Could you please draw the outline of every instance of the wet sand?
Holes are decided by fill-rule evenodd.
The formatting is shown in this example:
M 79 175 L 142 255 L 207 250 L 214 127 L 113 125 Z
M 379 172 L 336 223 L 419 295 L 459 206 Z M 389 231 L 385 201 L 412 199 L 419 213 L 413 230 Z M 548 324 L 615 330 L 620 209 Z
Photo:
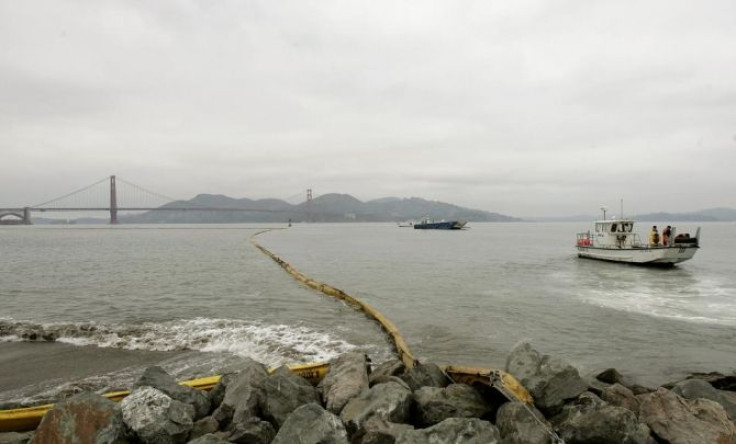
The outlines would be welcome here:
M 91 376 L 114 372 L 125 368 L 155 365 L 178 354 L 173 352 L 132 351 L 109 348 L 100 348 L 92 346 L 75 346 L 61 343 L 49 342 L 0 342 L 0 392 L 17 389 L 51 380 L 71 381 Z

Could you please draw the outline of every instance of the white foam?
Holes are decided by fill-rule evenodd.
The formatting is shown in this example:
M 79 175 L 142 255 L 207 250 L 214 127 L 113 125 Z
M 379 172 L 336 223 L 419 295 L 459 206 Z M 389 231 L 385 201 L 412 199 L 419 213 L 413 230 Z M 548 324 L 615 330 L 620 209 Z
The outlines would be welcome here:
M 719 287 L 700 287 L 697 292 L 669 292 L 665 293 L 655 288 L 646 288 L 635 291 L 624 289 L 588 289 L 579 296 L 587 302 L 599 306 L 627 312 L 637 313 L 655 317 L 679 320 L 689 322 L 736 326 L 736 311 L 732 303 L 719 302 L 724 294 Z
M 46 324 L 39 327 L 45 332 L 54 332 L 56 341 L 77 346 L 93 346 L 131 350 L 164 351 L 180 351 L 189 350 L 218 353 L 227 353 L 250 358 L 268 365 L 277 365 L 293 362 L 327 361 L 344 352 L 354 350 L 358 347 L 334 336 L 330 333 L 303 326 L 293 326 L 281 324 L 265 324 L 258 321 L 223 319 L 195 318 L 197 319 L 169 321 L 160 323 L 145 323 L 137 325 L 63 324 Z M 24 340 L 16 335 L 4 337 L 10 340 Z M 23 330 L 28 327 L 20 322 L 18 330 Z

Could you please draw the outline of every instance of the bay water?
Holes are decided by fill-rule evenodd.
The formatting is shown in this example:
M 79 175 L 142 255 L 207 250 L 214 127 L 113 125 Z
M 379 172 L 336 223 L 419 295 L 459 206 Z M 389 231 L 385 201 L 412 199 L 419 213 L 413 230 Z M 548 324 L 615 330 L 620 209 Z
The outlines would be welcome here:
M 613 366 L 642 384 L 653 386 L 698 371 L 736 372 L 736 223 L 702 223 L 702 247 L 692 260 L 666 270 L 579 259 L 573 246 L 576 232 L 590 229 L 586 223 L 471 223 L 469 229 L 458 231 L 413 230 L 386 223 L 354 224 L 248 225 L 30 226 L 0 227 L 0 405 L 12 406 L 50 400 L 77 390 L 128 387 L 147 365 L 157 364 L 181 379 L 233 370 L 247 357 L 270 365 L 326 361 L 346 351 L 359 350 L 379 363 L 395 355 L 392 346 L 377 324 L 348 306 L 301 285 L 249 242 L 251 236 L 264 230 L 255 240 L 305 274 L 336 287 L 374 306 L 398 326 L 413 353 L 420 359 L 438 363 L 503 368 L 508 350 L 521 341 L 528 341 L 542 352 L 561 357 L 587 374 Z M 696 223 L 668 223 L 683 231 L 694 232 Z

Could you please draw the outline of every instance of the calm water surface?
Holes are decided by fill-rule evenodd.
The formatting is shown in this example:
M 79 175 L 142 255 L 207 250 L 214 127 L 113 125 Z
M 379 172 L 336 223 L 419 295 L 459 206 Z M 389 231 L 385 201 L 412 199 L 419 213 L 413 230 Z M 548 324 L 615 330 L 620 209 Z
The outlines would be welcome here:
M 657 384 L 693 371 L 736 371 L 736 279 L 733 275 L 736 224 L 703 224 L 702 248 L 692 260 L 671 269 L 653 269 L 578 259 L 572 246 L 576 232 L 588 229 L 587 224 L 474 223 L 470 229 L 458 232 L 413 230 L 390 224 L 305 224 L 261 234 L 259 242 L 311 277 L 332 284 L 373 305 L 394 321 L 417 356 L 442 363 L 503 367 L 507 351 L 517 342 L 526 339 L 544 353 L 559 355 L 586 372 L 613 366 L 647 384 Z M 59 343 L 102 350 L 171 351 L 173 356 L 163 363 L 168 370 L 182 377 L 220 371 L 248 356 L 270 365 L 326 360 L 347 350 L 363 350 L 379 362 L 392 355 L 392 348 L 376 324 L 344 305 L 300 285 L 248 242 L 262 225 L 229 225 L 221 226 L 123 226 L 98 228 L 0 227 L 0 342 L 33 345 L 23 338 L 30 331 L 50 331 Z M 0 401 L 34 394 L 60 382 L 29 381 L 28 386 L 5 388 Z M 141 369 L 133 365 L 107 374 L 96 383 L 110 386 L 126 384 Z M 678 224 L 678 232 L 695 226 Z M 0 365 L 0 392 L 4 368 Z

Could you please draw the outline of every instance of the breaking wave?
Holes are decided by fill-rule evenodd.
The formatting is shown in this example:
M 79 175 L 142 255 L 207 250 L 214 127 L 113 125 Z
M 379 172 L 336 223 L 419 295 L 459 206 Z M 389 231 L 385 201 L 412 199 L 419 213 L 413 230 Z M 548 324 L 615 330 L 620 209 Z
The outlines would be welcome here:
M 0 342 L 34 341 L 49 342 L 58 342 L 80 346 L 92 346 L 130 350 L 163 351 L 194 351 L 232 354 L 253 359 L 271 365 L 299 362 L 318 362 L 327 361 L 340 354 L 359 348 L 325 331 L 318 331 L 311 327 L 276 324 L 267 325 L 256 321 L 199 318 L 187 320 L 178 320 L 156 323 L 148 322 L 137 324 L 61 323 L 38 323 L 0 318 Z

